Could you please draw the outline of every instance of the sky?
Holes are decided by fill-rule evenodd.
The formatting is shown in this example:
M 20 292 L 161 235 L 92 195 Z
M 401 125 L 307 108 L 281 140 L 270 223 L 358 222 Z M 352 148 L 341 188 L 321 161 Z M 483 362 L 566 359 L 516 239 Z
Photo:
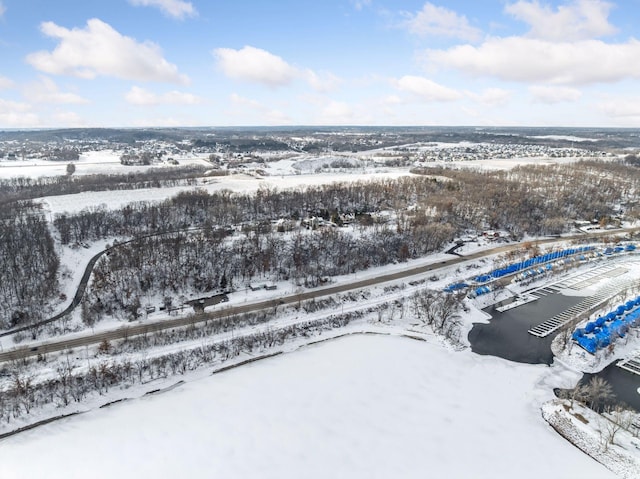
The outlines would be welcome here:
M 0 128 L 318 125 L 427 125 L 639 127 L 640 123 L 640 0 L 433 0 L 321 0 L 0 0 Z

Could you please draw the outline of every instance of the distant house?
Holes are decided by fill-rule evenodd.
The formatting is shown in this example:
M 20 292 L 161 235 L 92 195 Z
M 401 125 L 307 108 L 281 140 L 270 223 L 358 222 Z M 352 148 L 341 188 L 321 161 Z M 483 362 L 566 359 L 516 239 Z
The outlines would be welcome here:
M 303 219 L 301 223 L 303 227 L 314 230 L 318 228 L 327 227 L 337 227 L 336 224 L 321 217 L 312 216 L 312 217 Z
M 277 289 L 277 285 L 275 283 L 271 282 L 267 282 L 265 283 L 251 283 L 249 284 L 249 288 L 253 291 L 257 291 L 262 289 L 269 290 L 275 290 Z
M 348 214 L 342 214 L 340 215 L 340 219 L 343 225 L 348 225 L 352 224 L 355 220 L 355 215 L 351 213 L 346 213 Z

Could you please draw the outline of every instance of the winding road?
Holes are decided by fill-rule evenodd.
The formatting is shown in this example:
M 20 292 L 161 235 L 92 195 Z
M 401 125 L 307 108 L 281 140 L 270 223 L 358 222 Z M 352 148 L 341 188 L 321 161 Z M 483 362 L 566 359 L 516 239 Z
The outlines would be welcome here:
M 203 314 L 184 317 L 165 319 L 145 323 L 122 326 L 117 329 L 70 338 L 61 338 L 30 344 L 0 353 L 0 362 L 4 362 L 101 343 L 106 340 L 111 341 L 189 325 L 195 323 L 223 317 L 257 311 L 346 292 L 435 271 L 464 262 L 510 251 L 520 248 L 524 242 L 520 242 L 480 251 L 463 257 L 459 256 L 446 260 L 369 278 L 284 296 L 272 299 L 220 309 Z M 59 319 L 73 310 L 81 301 L 94 265 L 100 257 L 116 245 L 97 254 L 90 260 L 71 304 L 62 312 L 40 323 L 36 327 Z M 534 241 L 537 244 L 546 244 L 569 241 L 577 239 L 590 239 L 639 231 L 639 227 L 593 233 L 587 233 L 559 238 L 551 238 Z M 6 332 L 1 335 L 13 334 L 18 331 L 30 329 L 35 326 L 31 326 Z

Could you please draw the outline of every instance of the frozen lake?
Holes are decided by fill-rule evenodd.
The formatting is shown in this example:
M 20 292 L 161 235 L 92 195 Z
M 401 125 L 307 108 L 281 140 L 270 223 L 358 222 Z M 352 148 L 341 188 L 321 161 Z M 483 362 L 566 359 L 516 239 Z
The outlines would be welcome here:
M 116 405 L 64 420 L 6 439 L 0 443 L 0 478 L 137 478 L 141 477 L 308 478 L 512 478 L 574 477 L 603 479 L 615 476 L 554 432 L 540 416 L 539 404 L 551 397 L 552 383 L 571 381 L 569 372 L 541 365 L 518 364 L 468 351 L 455 353 L 429 343 L 395 337 L 377 336 L 353 336 L 316 345 L 191 382 L 166 393 Z

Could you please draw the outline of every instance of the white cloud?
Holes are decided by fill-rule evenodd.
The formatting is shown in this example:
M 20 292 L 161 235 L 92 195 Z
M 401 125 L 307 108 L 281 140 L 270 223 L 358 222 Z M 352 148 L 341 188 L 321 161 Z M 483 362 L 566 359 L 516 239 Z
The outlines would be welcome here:
M 155 116 L 152 118 L 137 118 L 130 122 L 130 125 L 134 127 L 178 127 L 201 126 L 201 121 L 197 119 L 188 117 L 159 117 Z
M 29 104 L 0 99 L 0 126 L 5 127 L 34 127 L 40 125 L 40 120 L 38 116 L 30 111 L 31 107 Z
M 394 105 L 398 105 L 403 103 L 402 99 L 399 96 L 395 95 L 389 95 L 382 100 L 383 105 L 389 106 Z
M 640 97 L 634 97 L 632 98 L 614 98 L 603 102 L 598 105 L 598 109 L 608 116 L 616 119 L 629 120 L 636 120 L 640 119 Z
M 258 110 L 265 110 L 265 108 L 260 102 L 242 96 L 235 93 L 230 94 L 230 99 L 233 104 L 240 106 L 247 107 Z
M 227 77 L 244 81 L 262 84 L 274 88 L 291 84 L 295 79 L 303 79 L 315 90 L 319 92 L 328 92 L 336 89 L 341 82 L 341 79 L 329 72 L 316 72 L 310 69 L 301 69 L 293 66 L 280 57 L 262 49 L 250 46 L 246 46 L 239 50 L 228 48 L 219 48 L 214 50 L 213 54 L 217 61 L 217 65 Z
M 0 1 L 0 17 L 2 17 L 6 11 L 6 7 L 4 5 L 2 1 Z
M 270 108 L 255 100 L 244 97 L 235 93 L 232 93 L 229 98 L 234 107 L 233 115 L 242 115 L 239 109 L 247 109 L 258 114 L 258 122 L 261 124 L 274 125 L 291 124 L 292 122 L 291 118 L 285 113 L 277 109 Z
M 332 100 L 322 109 L 322 114 L 324 118 L 329 117 L 337 119 L 341 122 L 345 120 L 353 117 L 353 110 L 347 103 L 343 102 Z
M 408 75 L 393 81 L 394 86 L 399 90 L 403 92 L 409 93 L 418 98 L 424 101 L 431 102 L 435 102 L 454 101 L 462 98 L 462 94 L 458 91 L 442 85 L 423 77 Z
M 460 108 L 460 112 L 463 116 L 465 122 L 469 124 L 491 126 L 498 126 L 502 127 L 507 126 L 522 126 L 522 124 L 512 120 L 513 119 L 497 116 L 487 116 L 487 110 L 484 108 L 476 109 L 472 107 L 461 105 Z M 471 122 L 470 119 L 474 119 Z
M 23 90 L 23 96 L 33 103 L 71 104 L 81 104 L 88 103 L 88 100 L 74 93 L 61 92 L 53 80 L 47 77 L 42 76 L 39 81 L 28 84 Z
M 30 104 L 8 100 L 0 99 L 0 113 L 4 113 L 13 112 L 23 113 L 29 111 L 31 108 Z
M 356 116 L 352 107 L 345 102 L 331 100 L 321 108 L 318 124 L 331 125 L 345 125 L 359 123 L 361 122 L 356 120 Z
M 355 9 L 359 11 L 363 9 L 365 7 L 367 7 L 371 5 L 371 0 L 351 0 L 352 4 L 353 4 Z
M 276 109 L 269 109 L 264 118 L 266 125 L 289 125 L 293 124 L 291 117 L 286 113 L 280 110 Z
M 162 104 L 185 105 L 192 105 L 199 104 L 203 102 L 202 98 L 192 94 L 174 90 L 161 94 L 157 94 L 134 85 L 128 93 L 125 96 L 126 101 L 131 104 L 141 106 L 153 106 Z
M 511 91 L 499 88 L 487 88 L 479 94 L 474 92 L 466 91 L 465 94 L 474 101 L 489 106 L 500 106 L 506 104 L 512 96 L 512 92 Z
M 547 86 L 541 85 L 532 86 L 528 88 L 535 102 L 550 104 L 554 104 L 564 102 L 573 102 L 579 100 L 582 95 L 581 91 L 577 89 L 568 87 Z
M 39 70 L 47 73 L 59 75 L 70 75 L 82 78 L 91 79 L 101 75 L 140 81 L 155 81 L 187 84 L 189 78 L 179 73 L 177 67 L 164 59 L 158 46 L 150 42 L 138 43 L 132 38 L 122 35 L 106 23 L 98 19 L 89 19 L 85 29 L 75 28 L 71 30 L 59 26 L 52 22 L 41 23 L 41 31 L 46 35 L 60 41 L 52 52 L 44 51 L 35 52 L 27 56 L 26 61 Z
M 611 44 L 596 40 L 588 40 L 577 42 L 557 42 L 521 37 L 506 37 L 504 38 L 491 38 L 479 46 L 468 45 L 459 45 L 445 50 L 427 50 L 425 57 L 432 65 L 457 69 L 472 75 L 496 77 L 508 81 L 530 82 L 575 85 L 617 81 L 626 78 L 640 78 L 640 42 L 632 38 L 625 43 Z
M 167 15 L 179 19 L 183 19 L 187 17 L 197 16 L 197 12 L 191 2 L 187 2 L 180 0 L 129 0 L 132 5 L 137 6 L 150 6 L 157 7 Z
M 406 22 L 406 26 L 411 33 L 423 36 L 439 36 L 459 38 L 464 40 L 475 41 L 481 37 L 481 31 L 470 25 L 466 17 L 446 8 L 437 6 L 431 3 L 427 2 L 420 11 L 415 14 L 408 14 L 409 18 Z
M 316 114 L 312 119 L 310 124 L 325 125 L 369 125 L 378 122 L 378 119 L 374 117 L 373 112 L 383 118 L 382 123 L 389 124 L 389 116 L 385 111 L 389 109 L 389 106 L 384 104 L 384 100 L 378 99 L 372 102 L 368 101 L 361 103 L 352 103 L 345 101 L 337 100 L 321 95 L 311 95 L 304 99 L 314 108 Z
M 329 72 L 325 72 L 317 73 L 312 70 L 307 69 L 304 76 L 311 87 L 318 92 L 323 93 L 334 91 L 343 82 L 340 78 Z
M 14 86 L 14 82 L 8 78 L 0 75 L 0 90 L 5 89 L 11 88 Z
M 142 88 L 135 86 L 134 85 L 128 93 L 125 96 L 126 101 L 131 104 L 138 105 L 155 105 L 159 103 L 157 95 Z
M 521 0 L 505 7 L 505 11 L 518 19 L 523 21 L 531 26 L 529 36 L 540 39 L 555 41 L 571 41 L 591 39 L 615 33 L 617 29 L 609 23 L 608 16 L 613 4 L 600 0 L 576 0 L 568 4 L 559 6 L 555 12 L 550 5 L 543 5 L 537 0 L 529 1 Z
M 290 65 L 280 57 L 265 50 L 250 46 L 246 46 L 239 50 L 227 48 L 217 48 L 213 53 L 217 60 L 219 66 L 225 75 L 231 78 L 252 82 L 261 83 L 271 87 L 278 87 L 286 85 L 292 82 L 299 73 L 297 69 Z
M 77 113 L 69 111 L 61 111 L 63 112 L 58 112 L 53 115 L 54 125 L 56 127 L 86 127 L 87 124 Z

